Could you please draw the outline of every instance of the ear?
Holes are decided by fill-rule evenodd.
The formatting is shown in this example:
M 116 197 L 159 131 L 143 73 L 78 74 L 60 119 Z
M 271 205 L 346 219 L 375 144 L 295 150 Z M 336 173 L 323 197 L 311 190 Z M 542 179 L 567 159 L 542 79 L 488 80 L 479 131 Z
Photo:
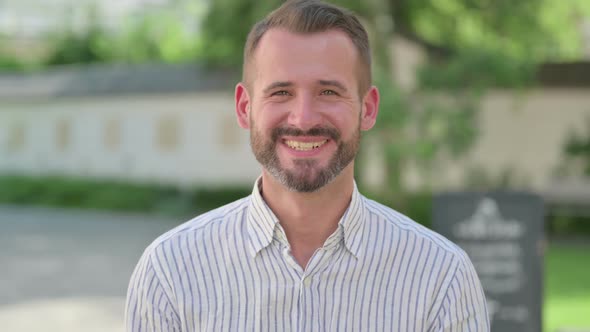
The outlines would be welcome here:
M 244 84 L 241 82 L 236 85 L 235 92 L 235 99 L 237 119 L 239 126 L 245 129 L 250 129 L 250 123 L 249 119 L 250 115 L 250 98 L 247 90 Z
M 371 129 L 375 124 L 378 112 L 379 104 L 379 92 L 376 86 L 372 86 L 366 94 L 363 100 L 361 119 L 361 130 L 365 131 Z

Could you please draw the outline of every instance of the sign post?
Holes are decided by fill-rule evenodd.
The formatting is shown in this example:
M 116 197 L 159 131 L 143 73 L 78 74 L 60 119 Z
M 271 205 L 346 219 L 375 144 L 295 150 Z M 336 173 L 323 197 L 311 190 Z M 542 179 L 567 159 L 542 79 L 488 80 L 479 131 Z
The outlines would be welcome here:
M 487 299 L 492 331 L 505 332 L 542 332 L 542 305 L 544 233 L 544 210 L 542 198 L 531 194 L 514 192 L 495 192 L 493 193 L 448 193 L 437 196 L 434 201 L 433 212 L 433 228 L 438 232 L 460 246 L 470 257 L 482 283 Z

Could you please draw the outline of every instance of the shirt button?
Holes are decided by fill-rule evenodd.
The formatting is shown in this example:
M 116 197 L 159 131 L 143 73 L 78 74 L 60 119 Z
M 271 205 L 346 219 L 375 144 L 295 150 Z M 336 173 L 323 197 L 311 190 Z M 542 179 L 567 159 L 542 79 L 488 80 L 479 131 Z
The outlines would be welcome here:
M 311 277 L 309 276 L 305 278 L 304 281 L 304 285 L 306 286 L 310 286 L 311 282 Z

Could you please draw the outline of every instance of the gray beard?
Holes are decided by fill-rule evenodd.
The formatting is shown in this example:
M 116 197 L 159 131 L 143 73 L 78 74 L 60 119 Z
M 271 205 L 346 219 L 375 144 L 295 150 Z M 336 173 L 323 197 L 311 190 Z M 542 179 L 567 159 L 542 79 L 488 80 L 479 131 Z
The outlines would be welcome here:
M 279 182 L 289 190 L 296 192 L 308 193 L 317 191 L 334 180 L 354 159 L 358 151 L 360 143 L 360 123 L 354 136 L 347 142 L 341 141 L 339 132 L 332 128 L 313 128 L 305 132 L 294 128 L 276 128 L 271 132 L 271 141 L 265 141 L 261 134 L 257 131 L 255 125 L 251 122 L 251 130 L 250 141 L 252 150 L 259 163 Z M 290 170 L 282 167 L 276 151 L 276 147 L 279 137 L 284 135 L 293 136 L 319 136 L 328 137 L 338 144 L 338 148 L 326 167 L 320 169 L 316 160 L 300 159 L 294 160 L 295 170 Z

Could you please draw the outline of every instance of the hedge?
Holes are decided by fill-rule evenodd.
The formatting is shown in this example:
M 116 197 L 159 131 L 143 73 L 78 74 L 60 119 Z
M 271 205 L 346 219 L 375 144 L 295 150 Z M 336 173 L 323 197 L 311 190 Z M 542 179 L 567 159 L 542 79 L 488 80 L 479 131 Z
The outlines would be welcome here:
M 34 205 L 69 208 L 89 209 L 166 215 L 176 217 L 189 217 L 205 212 L 249 195 L 252 190 L 250 186 L 239 186 L 215 188 L 203 188 L 179 189 L 173 186 L 153 184 L 137 184 L 120 181 L 56 176 L 42 176 L 36 177 L 16 175 L 0 175 L 0 204 L 25 205 Z M 405 214 L 425 226 L 430 227 L 432 194 L 427 192 L 421 193 L 406 193 L 391 201 L 375 195 L 368 196 Z M 551 235 L 590 235 L 590 216 L 570 216 L 554 215 L 549 211 L 546 228 Z

